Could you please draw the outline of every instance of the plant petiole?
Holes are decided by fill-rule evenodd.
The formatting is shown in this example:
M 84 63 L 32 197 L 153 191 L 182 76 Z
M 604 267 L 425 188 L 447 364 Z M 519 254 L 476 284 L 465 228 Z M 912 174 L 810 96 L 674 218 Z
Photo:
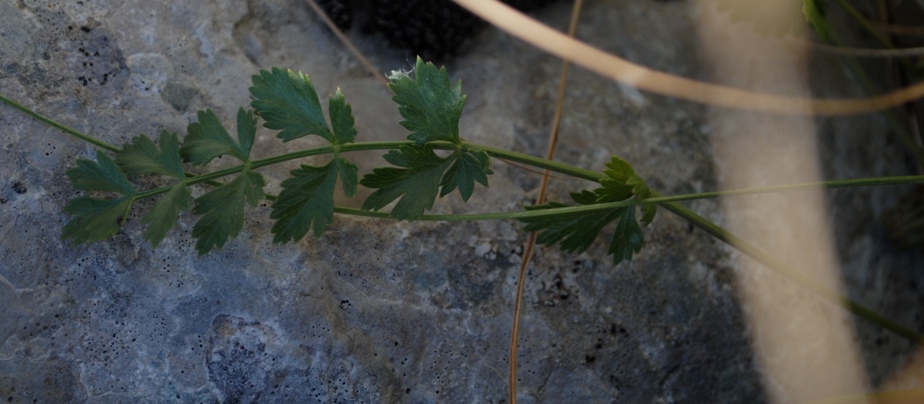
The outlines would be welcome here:
M 12 107 L 47 125 L 60 130 L 79 139 L 92 144 L 100 148 L 115 152 L 121 149 L 101 140 L 83 133 L 59 123 L 38 113 L 19 103 L 0 94 L 0 100 Z

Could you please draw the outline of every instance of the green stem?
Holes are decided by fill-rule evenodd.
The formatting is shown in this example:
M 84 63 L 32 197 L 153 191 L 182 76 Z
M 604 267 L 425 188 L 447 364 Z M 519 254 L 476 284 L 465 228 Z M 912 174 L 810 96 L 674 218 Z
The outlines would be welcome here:
M 58 129 L 79 139 L 92 144 L 98 147 L 114 152 L 118 151 L 119 148 L 94 137 L 84 134 L 71 128 L 58 123 L 40 114 L 17 102 L 2 95 L 0 95 L 0 100 L 12 107 L 51 127 Z
M 712 198 L 724 196 L 792 191 L 822 187 L 827 188 L 836 188 L 924 183 L 924 176 L 896 176 L 852 179 L 741 189 L 669 196 L 662 196 L 646 199 L 644 203 L 659 203 Z M 517 219 L 535 217 L 550 217 L 558 215 L 605 210 L 638 204 L 634 199 L 619 202 L 529 211 L 452 215 L 425 215 L 418 220 L 432 220 L 455 221 Z M 528 155 L 477 144 L 465 144 L 468 148 L 485 151 L 491 156 L 517 162 L 587 180 L 596 182 L 607 177 L 604 174 Z M 255 169 L 296 159 L 334 153 L 335 146 L 323 146 L 252 161 L 249 166 Z M 369 142 L 349 143 L 338 146 L 340 153 L 346 152 L 395 149 L 401 146 L 415 144 L 410 141 L 391 141 L 387 142 Z M 241 165 L 198 176 L 188 178 L 186 184 L 191 185 L 239 173 L 245 166 Z M 169 191 L 172 186 L 166 186 L 138 193 L 139 198 L 145 198 Z M 458 146 L 448 142 L 430 142 L 435 149 L 451 150 Z M 352 210 L 346 210 L 341 213 L 369 216 Z
M 117 152 L 121 149 L 102 140 L 59 123 L 38 113 L 19 103 L 0 94 L 0 100 L 10 106 L 49 126 L 60 130 L 81 140 L 92 144 L 100 148 L 108 150 L 112 152 Z M 222 184 L 211 181 L 206 181 L 207 184 L 214 186 L 219 186 Z M 189 178 L 196 177 L 192 174 L 184 173 Z
M 483 145 L 468 144 L 472 149 L 484 151 L 491 156 L 510 161 L 526 164 L 538 168 L 546 169 L 555 172 L 578 178 L 596 182 L 605 177 L 601 172 L 593 171 L 580 168 L 534 156 L 529 155 Z
M 529 155 L 483 145 L 468 143 L 463 143 L 461 148 L 476 151 L 483 151 L 494 157 L 510 161 L 517 162 L 575 177 L 593 181 L 600 179 L 600 173 Z M 301 150 L 260 160 L 254 160 L 251 165 L 254 169 L 295 159 L 319 155 L 335 153 L 335 146 L 326 146 L 317 148 Z M 416 144 L 412 141 L 386 141 L 382 142 L 366 142 L 348 143 L 336 146 L 340 153 L 361 151 L 397 149 L 402 146 Z M 438 150 L 457 150 L 460 145 L 445 141 L 434 141 L 427 144 Z
M 723 196 L 777 192 L 807 189 L 820 187 L 833 188 L 924 183 L 924 176 L 898 176 L 851 179 L 753 188 L 680 195 L 667 197 L 649 198 L 645 202 L 656 203 L 712 198 Z M 604 174 L 525 154 L 494 148 L 489 146 L 465 143 L 466 147 L 487 152 L 491 156 L 528 165 L 595 182 L 607 177 Z M 440 216 L 448 218 L 432 220 L 486 220 L 554 216 L 555 212 L 570 213 L 609 209 L 638 203 L 634 201 L 630 203 L 620 202 L 608 204 L 599 204 L 568 208 L 547 209 L 542 211 Z M 332 154 L 335 150 L 335 146 L 323 146 L 252 161 L 251 168 L 255 169 L 296 159 L 319 155 Z M 414 144 L 410 141 L 388 141 L 384 142 L 366 142 L 350 143 L 337 146 L 341 153 L 347 152 L 396 149 L 402 146 Z M 240 165 L 189 178 L 186 183 L 191 185 L 239 173 L 245 166 Z M 431 146 L 436 149 L 451 150 L 458 147 L 451 142 L 430 142 Z M 148 197 L 168 191 L 171 187 L 162 187 L 139 193 L 139 197 Z M 526 213 L 530 215 L 514 216 Z M 502 217 L 496 215 L 510 215 Z
M 375 150 L 385 150 L 396 149 L 403 145 L 409 145 L 415 143 L 410 141 L 385 141 L 383 142 L 366 142 L 348 143 L 337 146 L 333 145 L 301 150 L 271 157 L 252 161 L 251 166 L 255 169 L 288 161 L 317 155 L 334 154 L 337 149 L 340 153 L 347 152 Z
M 333 154 L 336 148 L 340 153 L 361 151 L 397 149 L 402 146 L 416 144 L 411 141 L 385 141 L 383 142 L 365 142 L 349 143 L 336 146 L 326 146 L 292 152 L 250 162 L 251 169 L 256 169 L 297 159 L 319 155 Z M 532 156 L 495 148 L 489 146 L 470 144 L 463 145 L 469 149 L 484 151 L 492 156 L 506 160 L 522 163 L 567 175 L 592 181 L 598 181 L 603 174 Z M 215 180 L 222 177 L 238 173 L 243 170 L 244 164 L 201 175 L 193 176 L 186 180 L 189 185 Z M 434 149 L 447 150 L 453 150 L 459 146 L 452 143 L 439 141 L 429 143 Z M 170 186 L 153 189 L 138 194 L 141 198 L 153 196 L 168 191 Z
M 674 202 L 730 196 L 803 190 L 821 187 L 833 189 L 838 188 L 864 186 L 875 186 L 905 184 L 924 184 L 924 176 L 902 176 L 898 177 L 866 178 L 757 188 L 752 188 L 670 196 L 657 196 L 640 201 L 633 199 L 616 202 L 522 211 L 464 214 L 422 215 L 417 221 L 470 221 L 545 218 L 613 209 L 641 204 L 657 203 L 661 205 Z M 335 207 L 336 213 L 358 216 L 393 219 L 387 212 L 373 212 L 343 207 Z M 188 180 L 186 184 L 190 185 L 210 179 L 241 172 L 242 165 Z M 142 199 L 169 191 L 173 185 L 153 189 L 138 193 L 137 198 Z M 272 200 L 276 198 L 268 196 Z
M 812 279 L 792 270 L 772 256 L 692 211 L 675 202 L 659 204 L 674 213 L 696 226 L 762 264 L 802 286 L 810 290 L 819 296 L 844 307 L 849 311 L 886 329 L 914 343 L 924 343 L 924 336 L 913 330 L 890 320 L 871 309 L 831 289 L 817 283 Z
M 469 221 L 492 220 L 519 219 L 549 217 L 614 209 L 629 206 L 652 203 L 663 205 L 683 201 L 714 198 L 722 196 L 730 196 L 804 190 L 822 187 L 830 189 L 849 187 L 893 185 L 902 184 L 924 184 L 924 175 L 920 176 L 909 176 L 853 179 L 756 188 L 752 188 L 670 196 L 657 196 L 640 201 L 633 199 L 616 202 L 522 211 L 466 214 L 424 215 L 416 220 L 431 221 Z M 338 207 L 334 212 L 351 215 L 381 218 L 391 218 L 386 212 L 371 212 L 354 209 Z

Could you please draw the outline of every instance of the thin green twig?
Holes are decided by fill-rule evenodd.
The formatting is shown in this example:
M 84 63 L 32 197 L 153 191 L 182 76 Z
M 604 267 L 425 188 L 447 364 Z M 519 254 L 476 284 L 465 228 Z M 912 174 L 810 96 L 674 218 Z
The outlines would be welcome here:
M 0 100 L 10 106 L 18 110 L 47 125 L 60 130 L 83 141 L 90 143 L 100 148 L 108 150 L 112 152 L 117 152 L 121 149 L 100 139 L 59 123 L 17 102 L 0 94 Z M 209 185 L 220 187 L 221 183 L 208 180 L 198 182 L 204 182 Z M 196 178 L 194 174 L 183 172 L 187 178 Z
M 892 321 L 869 308 L 833 290 L 819 284 L 813 280 L 791 269 L 772 256 L 692 211 L 675 202 L 659 204 L 661 206 L 677 215 L 767 267 L 813 292 L 823 298 L 844 307 L 849 311 L 860 317 L 872 322 L 916 344 L 924 342 L 924 336 L 914 330 Z
M 119 150 L 119 148 L 92 136 L 87 135 L 81 132 L 61 124 L 42 115 L 17 102 L 0 94 L 0 100 L 12 107 L 47 125 L 65 132 L 79 139 L 92 144 L 100 148 L 115 152 Z

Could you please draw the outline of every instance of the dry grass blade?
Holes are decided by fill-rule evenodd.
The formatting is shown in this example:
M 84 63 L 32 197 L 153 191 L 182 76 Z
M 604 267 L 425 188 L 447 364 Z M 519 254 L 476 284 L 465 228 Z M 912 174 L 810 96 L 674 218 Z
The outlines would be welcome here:
M 565 176 L 552 173 L 546 170 L 541 170 L 532 168 L 523 164 L 518 163 L 500 158 L 495 157 L 495 159 L 509 165 L 531 173 L 540 175 L 547 176 L 551 179 L 552 178 L 561 180 L 574 181 L 585 181 L 580 179 L 576 179 L 572 177 Z
M 813 50 L 848 56 L 862 57 L 890 58 L 919 56 L 924 55 L 924 47 L 919 47 L 892 49 L 883 49 L 861 48 L 833 46 L 824 44 L 813 43 L 804 41 L 799 41 L 800 45 L 803 45 Z
M 509 399 L 512 404 L 516 404 L 517 349 L 518 345 L 519 325 L 522 309 L 522 300 L 525 282 L 525 274 L 536 244 L 538 232 L 530 232 L 519 269 L 517 293 L 515 303 L 511 337 L 509 366 Z M 547 160 L 553 160 L 558 141 L 560 124 L 567 79 L 570 65 L 568 59 L 563 59 L 560 82 L 546 156 Z M 568 35 L 573 38 L 575 35 L 583 0 L 576 0 L 573 6 L 569 27 Z M 545 169 L 537 199 L 536 206 L 544 203 L 550 177 L 550 172 Z
M 387 86 L 388 81 L 382 74 L 378 72 L 362 53 L 336 25 L 329 17 L 318 5 L 314 0 L 306 0 L 307 4 L 315 11 L 338 38 L 373 76 Z
M 570 61 L 601 75 L 640 89 L 660 94 L 721 107 L 803 115 L 821 115 L 825 116 L 854 114 L 890 108 L 924 96 L 924 82 L 888 93 L 868 98 L 823 99 L 783 96 L 749 91 L 702 82 L 657 71 L 641 66 L 600 50 L 557 31 L 499 2 L 491 0 L 452 0 L 499 28 L 540 49 Z
M 370 74 L 387 86 L 389 82 L 387 78 L 378 71 L 365 56 L 336 25 L 314 0 L 306 0 L 307 3 L 337 37 L 360 62 Z M 551 175 L 548 171 L 543 172 L 535 170 L 523 165 L 512 162 L 507 160 L 499 159 L 503 163 L 546 176 Z M 551 174 L 552 178 L 565 179 L 572 179 L 574 178 L 559 176 Z M 547 180 L 543 179 L 544 185 Z M 556 113 L 561 112 L 556 109 Z M 556 115 L 556 119 L 561 118 Z
M 877 29 L 883 32 L 896 35 L 911 36 L 924 36 L 924 26 L 919 26 L 897 25 L 880 22 L 870 21 L 871 25 Z

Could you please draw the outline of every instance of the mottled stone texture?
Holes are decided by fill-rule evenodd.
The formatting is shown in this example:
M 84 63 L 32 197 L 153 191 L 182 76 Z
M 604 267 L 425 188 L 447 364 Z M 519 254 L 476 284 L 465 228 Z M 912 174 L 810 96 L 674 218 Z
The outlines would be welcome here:
M 403 223 L 339 216 L 323 238 L 273 246 L 267 203 L 249 211 L 243 233 L 220 251 L 198 258 L 190 233 L 196 218 L 185 214 L 156 251 L 142 239 L 141 203 L 118 236 L 86 246 L 60 241 L 66 201 L 76 195 L 63 174 L 78 159 L 92 156 L 93 148 L 5 106 L 0 106 L 0 383 L 0 399 L 10 402 L 215 402 L 505 402 L 507 361 L 517 269 L 526 237 L 520 224 L 508 221 L 469 223 Z M 310 73 L 322 96 L 341 86 L 356 115 L 360 140 L 402 139 L 406 134 L 386 88 L 369 77 L 301 1 L 62 1 L 0 0 L 0 92 L 65 124 L 119 145 L 139 133 L 154 135 L 164 129 L 183 133 L 197 110 L 210 108 L 228 123 L 239 106 L 249 104 L 248 79 L 261 68 L 285 67 Z M 735 297 L 729 248 L 663 211 L 646 233 L 646 248 L 633 262 L 614 266 L 605 258 L 603 239 L 584 254 L 565 254 L 553 248 L 539 249 L 527 278 L 518 375 L 520 402 L 761 402 L 765 397 Z M 702 106 L 644 94 L 574 68 L 557 159 L 596 170 L 614 153 L 624 157 L 660 192 L 672 194 L 716 189 Z M 492 29 L 479 35 L 471 52 L 447 66 L 469 96 L 462 131 L 469 141 L 543 155 L 561 63 Z M 685 3 L 611 0 L 587 3 L 579 36 L 600 47 L 655 68 L 694 77 L 698 75 L 693 31 Z M 896 288 L 887 271 L 921 274 L 921 256 L 895 255 L 868 226 L 858 226 L 842 242 L 856 283 L 875 276 L 877 287 L 858 294 L 910 325 L 921 325 L 919 294 Z M 435 208 L 441 212 L 514 210 L 532 202 L 540 176 L 495 160 L 490 190 L 479 188 L 467 205 L 452 195 Z M 879 379 L 900 362 L 907 344 L 862 324 L 870 367 Z M 874 190 L 836 196 L 835 221 L 874 217 L 898 194 Z M 832 136 L 829 161 L 846 161 L 853 173 L 880 174 L 894 169 L 854 164 L 853 153 L 876 153 L 847 143 L 856 137 Z M 403 56 L 388 54 L 375 39 L 355 37 L 381 71 L 411 67 Z M 259 158 L 317 144 L 312 139 L 283 144 L 262 131 L 253 150 Z M 568 5 L 558 5 L 537 16 L 560 28 L 567 24 Z M 550 193 L 555 200 L 591 184 L 555 179 Z M 264 170 L 272 193 L 296 162 Z M 364 174 L 383 161 L 372 152 L 349 155 Z M 716 203 L 702 200 L 689 205 L 709 218 L 722 219 Z M 360 190 L 359 198 L 337 200 L 355 207 L 369 191 Z M 861 119 L 864 125 L 881 129 L 881 121 Z M 870 261 L 879 273 L 861 275 Z

